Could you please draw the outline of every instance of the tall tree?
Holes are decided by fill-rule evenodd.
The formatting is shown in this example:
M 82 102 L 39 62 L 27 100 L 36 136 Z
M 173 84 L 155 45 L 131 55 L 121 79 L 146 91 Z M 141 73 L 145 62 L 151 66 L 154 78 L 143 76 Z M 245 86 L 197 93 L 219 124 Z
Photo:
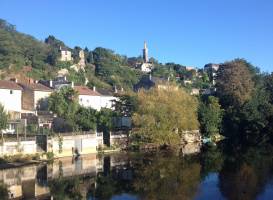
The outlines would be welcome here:
M 238 107 L 242 105 L 248 100 L 250 99 L 254 88 L 254 83 L 252 79 L 253 77 L 250 72 L 248 65 L 244 60 L 237 59 L 230 62 L 227 62 L 221 65 L 217 74 L 216 82 L 217 94 L 219 97 L 221 102 L 224 107 L 233 106 Z

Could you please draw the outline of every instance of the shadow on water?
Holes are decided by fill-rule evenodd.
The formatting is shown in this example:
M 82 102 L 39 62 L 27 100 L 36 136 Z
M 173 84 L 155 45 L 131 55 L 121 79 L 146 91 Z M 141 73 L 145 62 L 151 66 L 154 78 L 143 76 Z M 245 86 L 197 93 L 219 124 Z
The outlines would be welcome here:
M 182 156 L 171 152 L 151 153 L 139 154 L 141 153 L 121 153 L 104 156 L 100 155 L 91 155 L 80 157 L 76 160 L 69 158 L 60 159 L 46 165 L 39 165 L 27 166 L 19 168 L 0 170 L 0 197 L 3 199 L 10 197 L 18 199 L 52 199 L 56 200 L 67 199 L 87 199 L 91 200 L 96 199 L 112 199 L 116 200 L 133 199 L 152 199 L 166 200 L 170 199 L 174 200 L 183 199 L 244 199 L 269 199 L 273 193 L 273 179 L 272 174 L 273 162 L 271 153 L 273 149 L 270 145 L 262 148 L 247 148 L 239 153 L 232 149 L 229 149 L 230 145 L 224 143 L 217 146 L 204 146 L 200 154 Z

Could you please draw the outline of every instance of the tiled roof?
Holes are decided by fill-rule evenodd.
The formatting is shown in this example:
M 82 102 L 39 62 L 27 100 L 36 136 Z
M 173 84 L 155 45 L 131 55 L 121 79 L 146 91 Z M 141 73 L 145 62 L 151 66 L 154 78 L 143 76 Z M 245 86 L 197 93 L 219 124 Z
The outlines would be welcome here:
M 38 83 L 34 83 L 29 85 L 33 90 L 38 91 L 47 91 L 49 92 L 54 91 L 52 89 L 42 84 Z
M 85 86 L 74 86 L 75 91 L 77 91 L 79 95 L 83 95 L 96 96 L 101 96 L 101 94 L 99 92 L 95 91 L 92 90 Z
M 115 93 L 109 90 L 103 89 L 97 89 L 97 93 L 98 91 L 101 95 L 106 96 L 113 96 L 114 94 Z
M 0 80 L 0 89 L 7 89 L 18 90 L 22 90 L 22 89 L 17 83 L 12 81 Z
M 24 88 L 26 87 L 31 89 L 35 91 L 42 91 L 49 92 L 53 91 L 52 89 L 44 85 L 39 83 L 23 84 L 20 83 L 20 85 Z

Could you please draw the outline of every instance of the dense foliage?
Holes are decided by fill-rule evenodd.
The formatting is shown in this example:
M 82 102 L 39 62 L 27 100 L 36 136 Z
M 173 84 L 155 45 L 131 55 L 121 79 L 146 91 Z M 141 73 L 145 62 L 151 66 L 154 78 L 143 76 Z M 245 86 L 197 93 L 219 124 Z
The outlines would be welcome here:
M 260 145 L 272 139 L 273 133 L 272 129 L 273 117 L 273 106 L 271 96 L 272 75 L 265 76 L 259 72 L 259 70 L 246 61 L 241 59 L 236 59 L 220 66 L 216 81 L 217 95 L 220 99 L 221 106 L 225 109 L 222 124 L 223 129 L 222 133 L 236 144 L 245 145 Z
M 218 98 L 217 98 L 213 96 L 210 96 L 202 102 L 200 103 L 198 112 L 198 116 L 202 133 L 206 136 L 212 136 L 220 133 L 221 125 L 222 121 L 223 111 L 220 106 Z
M 140 73 L 134 69 L 129 67 L 128 68 L 127 58 L 114 53 L 113 51 L 103 48 L 97 48 L 93 51 L 93 55 L 94 63 L 96 67 L 96 76 L 97 76 L 104 81 L 113 86 L 117 86 L 122 87 L 125 89 L 132 89 L 134 84 L 136 84 L 139 79 Z
M 56 114 L 59 117 L 65 120 L 65 124 L 70 127 L 74 130 L 88 131 L 93 130 L 104 131 L 102 132 L 109 131 L 113 128 L 112 120 L 114 116 L 116 116 L 115 112 L 110 109 L 101 109 L 99 112 L 91 108 L 85 108 L 80 106 L 78 102 L 78 94 L 72 88 L 64 87 L 59 91 L 52 93 L 49 99 L 49 110 Z
M 219 97 L 221 102 L 225 107 L 225 108 L 229 106 L 240 106 L 244 104 L 247 100 L 251 99 L 251 97 L 254 87 L 254 83 L 252 79 L 251 73 L 248 67 L 248 64 L 243 60 L 235 60 L 221 65 L 217 74 L 216 86 L 217 88 L 217 93 Z
M 135 133 L 136 137 L 140 138 L 140 142 L 150 142 L 155 143 L 161 145 L 174 145 L 180 143 L 180 137 L 183 133 L 183 131 L 190 130 L 195 130 L 199 128 L 199 124 L 197 118 L 197 111 L 198 103 L 196 99 L 185 92 L 185 91 L 174 86 L 169 86 L 168 89 L 157 89 L 155 88 L 148 91 L 140 91 L 137 96 L 138 106 L 137 110 L 133 116 L 133 120 L 135 127 Z

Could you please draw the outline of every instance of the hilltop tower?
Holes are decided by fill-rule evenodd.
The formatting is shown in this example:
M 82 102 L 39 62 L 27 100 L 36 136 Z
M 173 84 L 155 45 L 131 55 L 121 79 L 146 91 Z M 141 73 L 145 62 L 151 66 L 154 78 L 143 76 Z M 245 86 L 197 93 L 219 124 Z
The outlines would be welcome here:
M 148 50 L 146 40 L 144 43 L 143 56 L 144 63 L 148 63 L 149 61 L 148 54 Z

